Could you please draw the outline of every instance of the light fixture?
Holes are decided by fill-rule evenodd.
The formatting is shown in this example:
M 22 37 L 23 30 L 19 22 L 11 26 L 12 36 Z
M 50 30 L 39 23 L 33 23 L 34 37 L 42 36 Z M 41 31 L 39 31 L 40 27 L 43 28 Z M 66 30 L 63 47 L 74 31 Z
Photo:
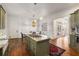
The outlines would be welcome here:
M 37 5 L 37 3 L 34 3 L 34 5 Z
M 42 16 L 38 19 L 43 20 L 43 17 Z
M 32 20 L 32 27 L 35 27 L 37 22 L 36 20 Z
M 37 22 L 35 18 L 35 14 L 33 14 L 32 26 L 32 27 L 36 27 L 36 24 Z M 34 3 L 34 8 L 37 4 L 38 3 Z M 35 9 L 34 11 L 36 12 Z

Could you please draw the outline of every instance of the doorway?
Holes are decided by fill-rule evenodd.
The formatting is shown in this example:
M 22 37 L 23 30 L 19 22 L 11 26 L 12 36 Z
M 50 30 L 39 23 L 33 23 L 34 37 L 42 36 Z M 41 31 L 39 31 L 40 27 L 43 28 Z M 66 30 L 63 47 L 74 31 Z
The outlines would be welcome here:
M 59 18 L 55 20 L 54 21 L 54 37 L 59 38 L 60 37 L 64 37 L 68 36 L 69 38 L 69 17 L 62 17 L 64 18 Z

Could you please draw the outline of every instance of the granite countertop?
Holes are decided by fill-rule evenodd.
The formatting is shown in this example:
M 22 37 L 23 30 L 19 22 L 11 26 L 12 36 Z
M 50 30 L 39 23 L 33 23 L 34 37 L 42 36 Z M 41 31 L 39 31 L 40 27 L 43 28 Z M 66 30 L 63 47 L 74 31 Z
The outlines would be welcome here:
M 33 37 L 29 35 L 26 35 L 29 37 L 38 42 L 39 41 L 49 40 L 49 38 L 45 35 L 41 35 L 38 37 Z

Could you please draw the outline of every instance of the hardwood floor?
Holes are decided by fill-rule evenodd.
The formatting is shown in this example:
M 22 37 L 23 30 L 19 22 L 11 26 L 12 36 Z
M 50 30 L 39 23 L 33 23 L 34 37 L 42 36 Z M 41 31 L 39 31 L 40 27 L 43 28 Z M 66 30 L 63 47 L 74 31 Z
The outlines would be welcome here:
M 25 42 L 27 41 L 23 42 L 22 39 L 10 39 L 9 41 L 9 45 L 5 53 L 6 56 L 30 56 L 31 55 L 30 51 L 27 50 L 27 46 Z
M 75 51 L 71 48 L 70 48 L 68 43 L 69 41 L 68 42 L 68 37 L 62 37 L 57 39 L 51 40 L 50 41 L 51 43 L 57 46 L 66 50 L 63 54 L 62 56 L 79 56 L 79 53 Z
M 10 39 L 9 41 L 9 45 L 6 51 L 5 55 L 8 56 L 31 56 L 31 52 L 28 50 L 27 49 L 27 44 L 25 40 L 22 41 L 22 39 Z M 61 55 L 64 56 L 79 56 L 79 53 L 75 51 L 71 48 L 69 47 L 68 42 L 68 37 L 60 37 L 62 38 L 51 40 L 50 39 L 50 43 L 51 43 L 61 48 L 67 50 Z

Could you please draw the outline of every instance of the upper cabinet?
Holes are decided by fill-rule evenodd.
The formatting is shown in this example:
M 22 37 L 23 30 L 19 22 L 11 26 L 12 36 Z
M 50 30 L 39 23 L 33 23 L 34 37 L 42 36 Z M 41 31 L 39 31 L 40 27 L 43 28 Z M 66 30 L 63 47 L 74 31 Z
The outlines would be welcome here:
M 77 10 L 73 13 L 71 14 L 70 21 L 71 33 L 76 34 L 74 33 L 79 34 L 79 9 Z
M 2 6 L 1 4 L 0 6 L 0 29 L 5 29 L 5 13 L 6 13 L 3 7 Z

